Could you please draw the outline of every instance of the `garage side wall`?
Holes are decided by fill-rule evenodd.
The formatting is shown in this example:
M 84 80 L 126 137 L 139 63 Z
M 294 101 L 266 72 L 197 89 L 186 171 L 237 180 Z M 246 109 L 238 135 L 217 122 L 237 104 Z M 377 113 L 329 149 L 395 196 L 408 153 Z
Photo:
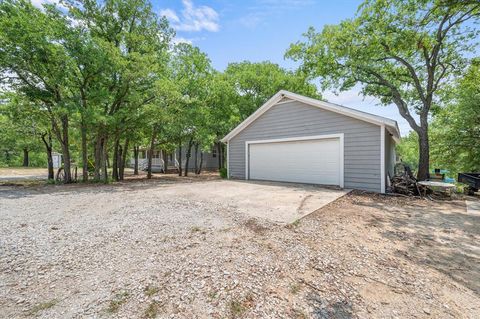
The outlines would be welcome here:
M 380 177 L 380 126 L 335 113 L 295 101 L 275 105 L 263 114 L 237 135 L 229 141 L 229 168 L 230 178 L 245 179 L 245 142 L 248 141 L 309 136 L 344 133 L 344 172 L 345 188 L 349 188 L 380 192 L 381 188 Z

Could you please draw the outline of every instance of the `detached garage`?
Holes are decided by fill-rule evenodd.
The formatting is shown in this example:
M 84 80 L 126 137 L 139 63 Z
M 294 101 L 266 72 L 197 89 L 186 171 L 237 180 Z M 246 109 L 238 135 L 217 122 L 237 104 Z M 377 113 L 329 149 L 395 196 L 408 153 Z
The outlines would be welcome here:
M 377 192 L 385 192 L 388 173 L 392 174 L 395 161 L 395 144 L 400 138 L 397 123 L 393 120 L 281 90 L 243 122 L 221 140 L 227 144 L 227 166 L 229 178 L 289 182 L 339 186 L 343 188 L 359 189 Z

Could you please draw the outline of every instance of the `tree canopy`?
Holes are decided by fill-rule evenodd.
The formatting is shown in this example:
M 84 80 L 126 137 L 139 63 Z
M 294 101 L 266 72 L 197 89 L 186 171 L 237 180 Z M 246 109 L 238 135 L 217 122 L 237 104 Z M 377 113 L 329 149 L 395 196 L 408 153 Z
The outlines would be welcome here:
M 306 41 L 292 44 L 286 56 L 301 62 L 301 70 L 313 78 L 321 77 L 321 86 L 345 91 L 359 84 L 363 95 L 376 97 L 384 106 L 392 103 L 397 106 L 399 113 L 409 124 L 419 137 L 419 164 L 418 177 L 422 179 L 427 177 L 429 169 L 429 152 L 428 121 L 431 114 L 441 103 L 439 91 L 450 85 L 453 79 L 461 74 L 468 61 L 466 54 L 473 51 L 478 41 L 479 30 L 476 26 L 480 17 L 480 3 L 476 1 L 434 0 L 366 0 L 359 8 L 357 15 L 338 24 L 325 26 L 320 33 L 311 28 L 305 33 Z
M 11 111 L 2 113 L 0 123 L 9 133 L 2 137 L 4 158 L 27 148 L 37 151 L 43 146 L 48 158 L 55 147 L 63 154 L 66 183 L 72 180 L 70 163 L 81 163 L 83 180 L 87 180 L 90 174 L 96 180 L 123 179 L 123 169 L 132 146 L 136 151 L 141 146 L 149 149 L 149 173 L 154 149 L 173 150 L 183 147 L 186 152 L 185 171 L 186 175 L 192 151 L 206 151 L 215 146 L 220 154 L 219 167 L 223 165 L 224 156 L 220 139 L 280 89 L 287 89 L 318 98 L 317 89 L 300 73 L 286 70 L 273 63 L 231 63 L 224 73 L 214 70 L 207 55 L 198 48 L 186 43 L 176 43 L 172 41 L 175 34 L 164 17 L 157 16 L 148 0 L 64 1 L 61 7 L 46 3 L 40 10 L 27 0 L 5 0 L 0 3 L 0 83 L 6 95 L 2 102 Z M 25 112 L 20 124 L 32 118 L 38 119 L 40 133 L 36 135 L 28 135 L 23 131 L 32 125 L 13 125 L 14 116 L 20 108 Z M 55 139 L 50 143 L 48 137 L 50 133 Z

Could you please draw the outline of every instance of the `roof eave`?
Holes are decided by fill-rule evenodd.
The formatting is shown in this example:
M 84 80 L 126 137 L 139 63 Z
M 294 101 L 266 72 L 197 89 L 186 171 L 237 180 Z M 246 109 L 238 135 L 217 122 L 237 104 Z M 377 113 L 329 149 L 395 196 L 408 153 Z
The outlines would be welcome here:
M 281 90 L 273 96 L 265 103 L 224 137 L 220 141 L 224 143 L 227 143 L 240 132 L 254 121 L 262 114 L 284 97 L 287 97 L 300 102 L 321 108 L 347 116 L 352 117 L 381 126 L 384 125 L 392 128 L 394 132 L 393 136 L 397 143 L 400 138 L 400 134 L 397 122 L 386 118 L 380 117 L 338 105 L 323 101 L 303 96 L 298 94 L 283 90 Z

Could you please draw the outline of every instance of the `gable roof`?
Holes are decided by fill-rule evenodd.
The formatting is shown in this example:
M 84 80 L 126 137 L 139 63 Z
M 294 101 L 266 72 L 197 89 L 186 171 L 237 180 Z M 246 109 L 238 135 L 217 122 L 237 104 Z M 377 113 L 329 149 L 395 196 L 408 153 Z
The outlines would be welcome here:
M 289 102 L 292 101 L 298 101 L 302 103 L 347 116 L 381 126 L 384 126 L 392 135 L 397 143 L 400 139 L 400 134 L 397 122 L 391 119 L 368 113 L 343 106 L 315 99 L 304 96 L 284 90 L 281 90 L 272 97 L 264 104 L 223 138 L 221 141 L 225 143 L 230 140 L 258 118 L 264 113 L 276 104 Z

